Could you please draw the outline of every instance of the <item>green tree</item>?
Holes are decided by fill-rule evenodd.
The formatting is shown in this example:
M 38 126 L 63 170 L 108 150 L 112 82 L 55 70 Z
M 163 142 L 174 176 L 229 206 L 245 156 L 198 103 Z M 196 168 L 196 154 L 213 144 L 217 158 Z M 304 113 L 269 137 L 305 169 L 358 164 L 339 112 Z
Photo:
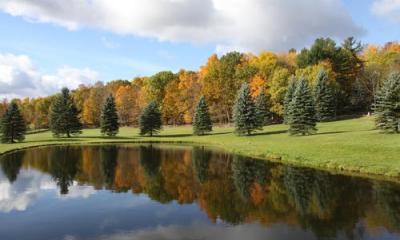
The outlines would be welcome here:
M 376 97 L 376 101 L 374 105 L 375 114 L 376 114 L 375 120 L 377 128 L 378 128 L 385 132 L 390 133 L 400 133 L 400 72 L 395 72 L 390 75 L 383 84 L 381 88 L 378 92 Z
M 25 138 L 26 128 L 26 124 L 20 111 L 16 102 L 12 101 L 1 119 L 1 134 L 2 132 L 1 141 L 3 143 L 14 143 L 16 140 L 20 142 L 24 140 Z
M 144 135 L 148 134 L 153 137 L 153 134 L 158 133 L 161 129 L 161 114 L 158 106 L 156 102 L 152 101 L 146 106 L 141 115 L 139 120 L 140 130 L 140 135 Z
M 290 79 L 288 86 L 284 99 L 284 113 L 283 111 L 284 123 L 287 124 L 288 124 L 290 119 L 289 110 L 290 104 L 293 98 L 294 93 L 296 89 L 296 80 L 293 78 Z
M 193 131 L 195 135 L 203 135 L 207 132 L 213 131 L 212 130 L 212 124 L 208 108 L 208 106 L 205 100 L 204 96 L 202 96 L 199 101 L 196 107 L 193 119 Z
M 82 125 L 80 121 L 79 115 L 80 113 L 77 108 L 71 96 L 68 88 L 63 88 L 60 94 L 57 95 L 52 104 L 51 109 L 49 116 L 50 129 L 56 137 L 66 134 L 68 138 L 73 134 L 81 134 Z
M 248 83 L 243 83 L 238 93 L 235 103 L 233 111 L 233 117 L 235 125 L 235 133 L 239 135 L 243 135 L 245 134 L 250 135 L 254 131 L 259 129 L 259 123 L 257 117 L 256 107 L 251 95 L 250 89 Z
M 266 94 L 264 89 L 263 89 L 260 94 L 256 97 L 255 101 L 256 111 L 257 118 L 259 127 L 263 128 L 262 127 L 271 123 L 271 115 L 272 115 L 270 110 L 271 106 L 269 95 Z
M 314 96 L 315 96 L 315 105 L 317 120 L 322 122 L 325 121 L 330 121 L 335 119 L 336 115 L 336 108 L 334 92 L 333 88 L 329 85 L 328 75 L 326 71 L 322 69 L 319 73 L 317 77 Z
M 315 111 L 314 100 L 310 89 L 307 81 L 303 77 L 298 83 L 291 102 L 289 106 L 289 124 L 290 126 L 289 131 L 290 135 L 308 135 L 313 133 L 317 131 L 316 126 L 316 116 Z
M 103 107 L 101 117 L 101 133 L 110 136 L 115 136 L 118 132 L 119 130 L 118 115 L 115 102 L 113 97 L 111 93 L 106 100 L 106 101 Z

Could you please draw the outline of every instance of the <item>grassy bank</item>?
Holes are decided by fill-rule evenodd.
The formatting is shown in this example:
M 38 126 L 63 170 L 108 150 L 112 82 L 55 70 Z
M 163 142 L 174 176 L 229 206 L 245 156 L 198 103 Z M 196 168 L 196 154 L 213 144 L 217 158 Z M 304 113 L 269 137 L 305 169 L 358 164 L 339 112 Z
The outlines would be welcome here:
M 66 138 L 53 138 L 50 132 L 44 132 L 26 135 L 26 142 L 14 144 L 0 144 L 0 153 L 22 148 L 36 146 L 52 144 L 81 143 L 120 142 L 142 142 L 146 141 L 167 142 L 190 142 L 219 147 L 231 152 L 266 159 L 272 158 L 281 162 L 323 169 L 351 171 L 357 173 L 381 175 L 391 177 L 400 177 L 400 135 L 381 134 L 374 129 L 373 119 L 369 117 L 318 124 L 319 133 L 313 136 L 297 137 L 291 137 L 286 133 L 287 125 L 276 125 L 265 127 L 263 131 L 259 132 L 252 136 L 237 137 L 232 132 L 232 128 L 214 128 L 213 134 L 205 136 L 191 136 L 192 130 L 190 126 L 180 127 L 165 127 L 158 137 L 140 137 L 136 128 L 122 128 L 117 138 L 102 138 L 98 129 L 90 129 L 84 130 L 82 135 L 70 139 Z

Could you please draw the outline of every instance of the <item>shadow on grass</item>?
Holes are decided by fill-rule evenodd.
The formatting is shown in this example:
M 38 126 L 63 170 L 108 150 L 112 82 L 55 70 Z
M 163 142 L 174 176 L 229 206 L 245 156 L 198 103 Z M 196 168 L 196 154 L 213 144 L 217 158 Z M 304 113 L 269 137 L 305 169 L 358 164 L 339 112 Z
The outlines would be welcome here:
M 167 135 L 169 134 L 154 135 L 154 137 L 159 137 L 163 138 L 164 137 L 172 137 L 170 138 L 179 137 L 180 137 L 199 136 L 197 137 L 206 136 L 211 136 L 220 135 L 229 134 L 233 132 L 219 132 L 217 133 L 210 133 L 202 135 L 186 134 L 173 134 Z
M 131 136 L 133 137 L 119 136 L 80 136 L 76 138 L 85 139 L 106 139 L 110 140 L 117 139 L 134 139 L 135 137 Z
M 325 132 L 317 133 L 314 135 L 323 135 L 336 134 L 350 132 L 348 131 L 334 131 L 330 132 Z
M 35 140 L 29 141 L 26 142 L 33 143 L 50 142 L 61 142 L 59 143 L 64 142 L 81 142 L 82 140 L 83 139 L 71 138 L 54 138 L 52 139 Z
M 287 133 L 287 130 L 278 130 L 276 131 L 270 131 L 254 133 L 251 135 L 249 136 L 256 136 L 267 135 L 271 135 L 280 134 Z

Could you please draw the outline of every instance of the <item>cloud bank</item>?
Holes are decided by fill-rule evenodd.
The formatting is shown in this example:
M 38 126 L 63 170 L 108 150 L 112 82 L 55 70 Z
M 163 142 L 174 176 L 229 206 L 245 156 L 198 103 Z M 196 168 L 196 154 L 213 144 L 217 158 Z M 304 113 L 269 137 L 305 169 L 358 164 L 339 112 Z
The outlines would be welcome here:
M 400 0 L 377 0 L 372 4 L 372 9 L 373 13 L 379 16 L 384 17 L 395 22 L 396 22 L 400 23 Z
M 98 73 L 88 68 L 80 69 L 65 66 L 57 70 L 54 75 L 49 75 L 41 73 L 39 69 L 33 64 L 29 56 L 24 55 L 4 54 L 0 54 L 0 99 L 4 98 L 27 97 L 47 96 L 48 95 L 53 94 L 58 91 L 63 87 L 75 88 L 82 84 L 87 84 L 94 83 L 98 78 Z
M 352 18 L 340 0 L 299 0 L 295 1 L 289 0 L 146 0 L 140 1 L 110 0 L 69 0 L 67 4 L 64 0 L 1 0 L 0 5 L 0 10 L 14 16 L 20 16 L 30 21 L 55 24 L 73 30 L 87 27 L 116 33 L 155 38 L 162 41 L 202 43 L 211 43 L 216 45 L 218 50 L 223 51 L 232 50 L 257 51 L 265 49 L 278 51 L 287 50 L 292 47 L 299 48 L 304 46 L 317 37 L 325 37 L 344 38 L 348 36 L 359 36 L 364 34 L 365 30 L 355 24 Z

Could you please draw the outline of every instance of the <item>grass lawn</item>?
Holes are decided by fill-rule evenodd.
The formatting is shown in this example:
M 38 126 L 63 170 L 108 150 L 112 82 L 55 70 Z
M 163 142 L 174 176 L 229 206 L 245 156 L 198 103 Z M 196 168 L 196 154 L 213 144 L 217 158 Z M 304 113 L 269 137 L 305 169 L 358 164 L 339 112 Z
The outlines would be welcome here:
M 174 142 L 197 143 L 221 148 L 231 152 L 264 159 L 271 159 L 281 162 L 323 169 L 345 171 L 355 173 L 365 173 L 391 177 L 400 177 L 400 135 L 379 133 L 374 127 L 373 119 L 369 117 L 318 124 L 318 134 L 304 137 L 291 137 L 286 133 L 287 125 L 274 125 L 266 127 L 252 136 L 235 136 L 232 132 L 233 128 L 221 127 L 215 127 L 212 135 L 202 136 L 191 136 L 192 130 L 191 126 L 175 127 L 165 127 L 157 137 L 139 137 L 137 128 L 121 128 L 118 137 L 114 138 L 101 137 L 99 129 L 86 129 L 81 136 L 70 138 L 53 138 L 49 131 L 27 135 L 24 143 L 8 144 L 0 144 L 0 153 L 26 147 L 53 144 L 80 143 L 121 142 L 146 142 L 150 141 L 161 142 Z

